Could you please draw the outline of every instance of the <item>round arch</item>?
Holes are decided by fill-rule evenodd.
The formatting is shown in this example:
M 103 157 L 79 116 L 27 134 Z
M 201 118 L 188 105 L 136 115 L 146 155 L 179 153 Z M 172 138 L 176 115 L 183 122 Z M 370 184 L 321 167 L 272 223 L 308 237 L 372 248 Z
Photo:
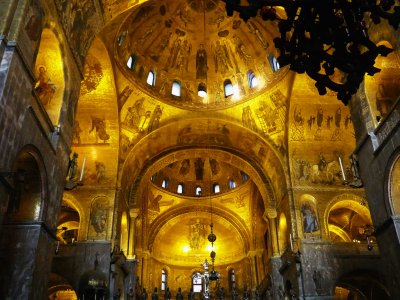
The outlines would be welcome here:
M 149 233 L 147 242 L 144 243 L 147 249 L 151 251 L 155 239 L 157 235 L 166 222 L 168 220 L 176 217 L 181 215 L 195 212 L 199 213 L 202 212 L 211 213 L 211 207 L 197 204 L 198 205 L 194 205 L 188 206 L 172 209 L 164 214 L 160 217 L 155 219 L 148 230 Z M 246 253 L 250 248 L 250 234 L 244 221 L 230 213 L 228 213 L 221 208 L 213 207 L 212 212 L 213 214 L 222 218 L 229 222 L 237 230 L 244 245 L 244 252 Z
M 35 146 L 31 145 L 25 145 L 18 153 L 13 164 L 14 180 L 15 197 L 8 202 L 7 217 L 13 220 L 27 220 L 44 221 L 43 219 L 46 215 L 48 192 L 48 185 L 46 168 L 41 154 Z
M 233 164 L 247 173 L 257 185 L 264 200 L 267 214 L 276 215 L 276 204 L 284 198 L 287 182 L 286 170 L 281 154 L 268 143 L 249 130 L 235 124 L 214 119 L 199 118 L 168 124 L 151 133 L 137 143 L 128 155 L 124 163 L 119 181 L 124 197 L 131 204 L 137 204 L 137 199 L 131 199 L 133 195 L 139 195 L 138 190 L 142 180 L 146 180 L 159 169 L 177 160 L 184 152 L 193 151 L 201 151 L 207 155 L 211 152 L 217 155 L 226 162 Z
M 76 293 L 76 292 L 70 283 L 70 282 L 60 275 L 55 273 L 50 273 L 49 278 L 48 287 L 48 291 L 49 299 L 58 299 L 62 297 L 73 300 L 77 300 L 78 299 Z
M 339 237 L 341 237 L 342 240 L 347 241 L 352 238 L 348 234 L 344 235 L 343 228 L 340 230 L 334 226 L 330 226 L 329 222 L 329 218 L 332 212 L 336 210 L 342 209 L 346 209 L 354 212 L 358 214 L 362 219 L 367 221 L 372 225 L 372 221 L 369 209 L 367 206 L 366 201 L 363 197 L 357 195 L 351 194 L 342 194 L 335 197 L 330 201 L 325 210 L 324 215 L 324 222 L 326 233 L 329 235 L 330 230 L 333 229 L 332 233 L 333 232 L 337 232 Z
M 398 148 L 389 160 L 386 170 L 386 180 L 383 182 L 388 182 L 384 189 L 385 201 L 390 211 L 387 212 L 392 215 L 396 215 L 400 214 L 400 187 L 398 183 L 400 182 L 400 148 Z
M 87 225 L 87 217 L 85 213 L 85 211 L 81 205 L 81 204 L 71 193 L 67 192 L 66 191 L 63 195 L 63 201 L 64 201 L 74 209 L 78 212 L 80 219 L 78 233 L 78 240 L 82 240 L 85 239 L 85 235 L 83 228 L 87 228 L 86 223 Z
M 356 270 L 346 274 L 341 275 L 337 280 L 334 289 L 332 295 L 339 296 L 340 294 L 349 297 L 345 299 L 353 299 L 352 297 L 356 297 L 354 299 L 383 299 L 381 300 L 391 299 L 390 294 L 387 289 L 384 282 L 383 277 L 380 273 L 374 270 L 364 269 L 366 270 Z M 342 297 L 337 299 L 343 299 Z

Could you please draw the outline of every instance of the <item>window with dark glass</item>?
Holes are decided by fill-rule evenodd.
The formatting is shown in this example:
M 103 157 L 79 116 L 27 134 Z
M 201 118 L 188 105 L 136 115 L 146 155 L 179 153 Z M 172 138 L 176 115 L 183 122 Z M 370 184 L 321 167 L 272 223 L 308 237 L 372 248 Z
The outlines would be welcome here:
M 280 69 L 280 65 L 277 59 L 273 54 L 269 54 L 268 57 L 269 62 L 272 70 L 274 72 L 278 71 Z
M 228 185 L 230 189 L 234 189 L 236 186 L 236 184 L 234 180 L 232 179 L 230 179 L 228 183 Z
M 248 83 L 250 88 L 255 88 L 258 84 L 258 80 L 253 71 L 251 70 L 249 70 L 247 76 L 248 74 Z
M 163 179 L 161 186 L 162 188 L 167 189 L 169 185 L 169 181 L 168 178 L 164 178 L 166 179 Z

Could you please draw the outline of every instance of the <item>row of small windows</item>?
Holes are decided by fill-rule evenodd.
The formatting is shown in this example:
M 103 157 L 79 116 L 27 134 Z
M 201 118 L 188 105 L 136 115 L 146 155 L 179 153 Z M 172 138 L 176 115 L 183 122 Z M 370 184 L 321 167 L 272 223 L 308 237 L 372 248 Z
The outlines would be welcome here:
M 184 194 L 185 191 L 183 183 L 179 183 L 176 190 L 177 194 Z M 164 190 L 169 188 L 169 179 L 165 177 L 162 181 L 161 186 Z M 215 195 L 221 192 L 220 186 L 218 183 L 214 183 L 212 189 Z M 229 179 L 228 184 L 229 189 L 233 189 L 236 188 L 236 184 L 235 180 L 231 179 Z M 247 181 L 248 180 L 248 176 L 245 172 L 241 171 L 240 172 L 241 178 L 243 183 Z M 195 190 L 195 195 L 197 196 L 201 196 L 202 190 L 201 186 L 197 186 Z M 157 178 L 157 173 L 151 176 L 150 181 L 155 182 Z
M 166 178 L 162 180 L 161 187 L 166 190 L 169 186 L 169 180 L 170 179 Z M 184 192 L 184 184 L 180 183 L 179 183 L 176 190 L 177 194 L 183 194 Z M 232 179 L 228 180 L 228 185 L 229 189 L 232 189 L 236 188 L 236 182 Z M 213 186 L 213 191 L 215 194 L 220 193 L 220 186 L 218 183 L 214 183 Z M 202 190 L 201 186 L 197 186 L 195 190 L 195 195 L 197 196 L 201 196 Z M 243 173 L 242 172 L 242 177 L 243 181 L 247 181 L 247 174 Z M 151 176 L 151 181 L 155 181 L 155 177 Z
M 229 97 L 235 93 L 235 88 L 230 79 L 226 79 L 224 82 L 224 91 L 225 97 Z M 248 84 L 251 89 L 255 88 L 258 84 L 258 80 L 255 74 L 252 70 L 249 70 L 247 74 Z M 178 80 L 173 80 L 172 85 L 171 93 L 173 96 L 180 97 L 181 95 L 181 82 Z M 268 57 L 271 67 L 274 72 L 280 68 L 279 63 L 275 56 L 270 54 Z M 147 77 L 147 84 L 151 86 L 155 86 L 156 80 L 156 74 L 154 70 L 150 70 Z M 137 58 L 136 54 L 132 54 L 127 61 L 127 66 L 130 70 L 134 70 L 136 64 Z

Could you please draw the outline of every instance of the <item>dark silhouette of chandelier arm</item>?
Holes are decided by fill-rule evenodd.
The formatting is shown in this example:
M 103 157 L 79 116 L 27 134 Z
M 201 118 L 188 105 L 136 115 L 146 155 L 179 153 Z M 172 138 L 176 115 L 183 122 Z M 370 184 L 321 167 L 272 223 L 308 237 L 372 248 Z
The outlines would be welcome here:
M 337 98 L 347 104 L 353 94 L 355 94 L 365 75 L 373 75 L 381 70 L 374 66 L 376 58 L 380 55 L 386 56 L 394 50 L 382 45 L 377 46 L 369 38 L 367 24 L 371 21 L 376 24 L 380 23 L 382 19 L 386 19 L 391 26 L 398 29 L 400 21 L 400 7 L 395 0 L 256 0 L 248 0 L 248 5 L 241 5 L 241 0 L 223 0 L 226 4 L 226 9 L 228 16 L 232 16 L 235 11 L 239 12 L 239 16 L 245 21 L 258 15 L 265 21 L 277 21 L 280 35 L 274 39 L 275 48 L 279 50 L 278 62 L 283 66 L 290 65 L 290 69 L 298 73 L 305 73 L 316 81 L 316 87 L 321 95 L 326 94 L 326 87 L 337 92 Z M 276 10 L 277 5 L 283 7 L 286 13 L 285 17 L 278 16 Z

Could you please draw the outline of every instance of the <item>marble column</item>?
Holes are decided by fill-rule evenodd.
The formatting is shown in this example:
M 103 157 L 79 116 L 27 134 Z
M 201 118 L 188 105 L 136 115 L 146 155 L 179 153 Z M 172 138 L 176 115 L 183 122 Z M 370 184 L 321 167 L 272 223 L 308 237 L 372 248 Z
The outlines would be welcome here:
M 134 259 L 136 254 L 135 252 L 136 242 L 136 220 L 139 214 L 139 209 L 130 209 L 129 214 L 130 212 L 130 221 L 129 236 L 128 255 L 127 254 L 128 259 Z
M 249 251 L 247 254 L 250 263 L 251 277 L 251 287 L 248 288 L 255 288 L 258 284 L 257 276 L 256 257 L 256 252 L 254 251 Z
M 272 256 L 279 256 L 279 252 L 278 237 L 276 225 L 276 218 L 269 218 L 270 229 L 272 244 Z

